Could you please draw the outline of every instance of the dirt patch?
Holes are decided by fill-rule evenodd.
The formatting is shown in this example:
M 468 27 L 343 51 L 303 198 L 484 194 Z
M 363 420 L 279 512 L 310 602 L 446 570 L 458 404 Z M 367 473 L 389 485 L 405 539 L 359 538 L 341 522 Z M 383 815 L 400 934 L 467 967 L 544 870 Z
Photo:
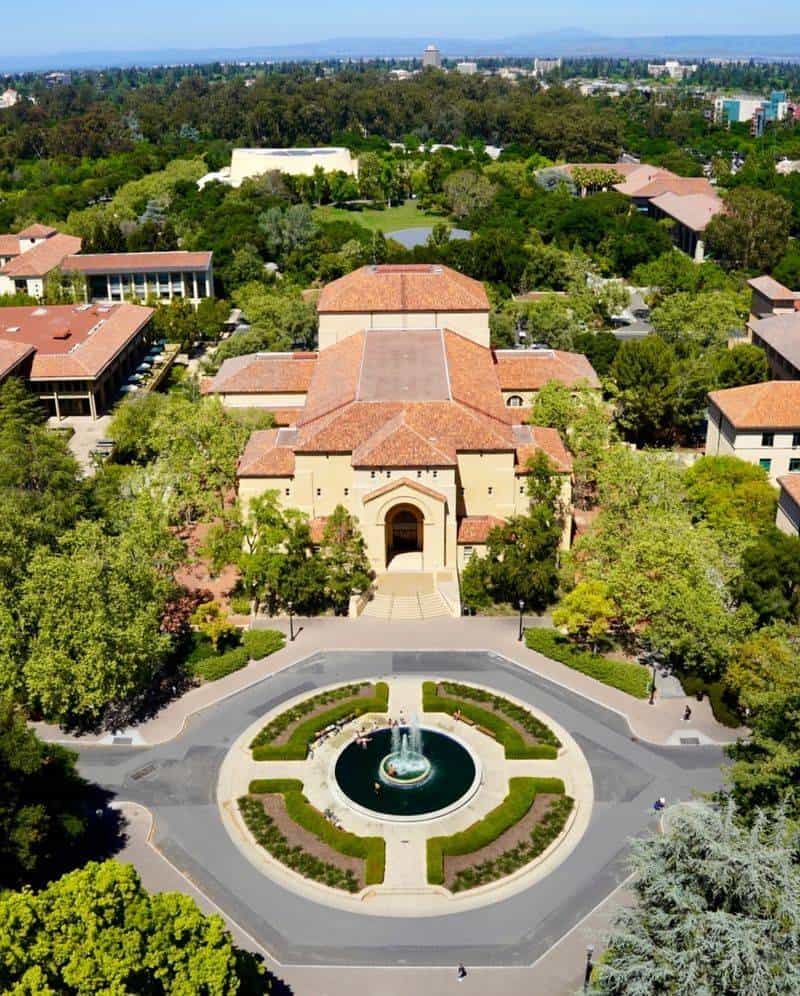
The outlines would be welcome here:
M 283 794 L 269 794 L 259 797 L 267 814 L 273 819 L 276 825 L 292 846 L 299 846 L 306 852 L 319 859 L 344 871 L 350 870 L 358 880 L 360 888 L 364 886 L 364 859 L 347 856 L 334 849 L 291 819 L 286 810 Z
M 445 887 L 451 888 L 458 872 L 471 868 L 485 861 L 496 859 L 522 842 L 529 843 L 531 834 L 535 826 L 542 821 L 554 800 L 561 797 L 553 794 L 538 794 L 530 809 L 522 819 L 499 836 L 496 840 L 482 848 L 469 854 L 444 857 L 444 867 Z
M 226 565 L 219 575 L 213 575 L 209 563 L 200 556 L 199 550 L 214 523 L 195 523 L 180 530 L 176 535 L 186 543 L 187 563 L 174 572 L 176 581 L 190 590 L 206 589 L 212 592 L 214 599 L 222 604 L 225 608 L 229 608 L 229 599 L 239 580 L 239 570 L 234 565 Z
M 276 738 L 269 743 L 272 745 L 279 746 L 287 743 L 292 733 L 297 726 L 323 713 L 344 702 L 373 697 L 375 693 L 373 685 L 367 685 L 349 699 L 341 699 L 331 702 L 325 703 L 321 703 L 311 711 L 305 713 L 296 721 L 292 723 Z
M 519 733 L 525 743 L 529 745 L 537 745 L 545 743 L 538 739 L 515 720 L 504 712 L 494 707 L 491 701 L 480 701 L 464 697 L 460 701 L 469 702 L 502 720 Z M 493 732 L 476 725 L 462 715 L 458 720 L 477 729 L 492 739 L 496 739 Z M 449 694 L 442 686 L 437 685 L 437 696 L 455 699 L 460 699 L 457 693 Z

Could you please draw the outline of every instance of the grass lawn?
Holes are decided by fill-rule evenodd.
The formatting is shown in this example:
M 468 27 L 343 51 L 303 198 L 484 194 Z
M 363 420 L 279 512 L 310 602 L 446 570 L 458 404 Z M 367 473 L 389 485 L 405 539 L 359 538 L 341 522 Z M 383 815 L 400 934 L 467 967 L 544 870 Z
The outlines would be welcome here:
M 427 213 L 419 210 L 415 201 L 409 200 L 402 204 L 381 210 L 374 209 L 350 210 L 325 205 L 314 208 L 314 216 L 320 221 L 348 221 L 357 223 L 372 231 L 382 230 L 385 234 L 394 231 L 413 227 L 430 226 L 440 221 L 447 221 L 446 217 Z

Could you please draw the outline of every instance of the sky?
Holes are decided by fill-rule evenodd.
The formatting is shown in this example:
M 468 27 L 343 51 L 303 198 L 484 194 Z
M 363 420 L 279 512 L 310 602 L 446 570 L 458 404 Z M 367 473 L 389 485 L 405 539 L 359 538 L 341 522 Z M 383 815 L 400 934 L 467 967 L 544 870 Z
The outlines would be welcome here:
M 698 34 L 779 34 L 782 26 L 796 23 L 796 0 L 772 0 L 769 21 L 764 20 L 762 7 L 749 0 L 673 0 L 668 4 L 644 4 L 630 0 L 570 0 L 568 11 L 551 0 L 500 0 L 491 4 L 474 0 L 406 0 L 401 4 L 382 3 L 378 0 L 348 0 L 335 4 L 327 0 L 305 0 L 301 5 L 273 0 L 236 0 L 235 4 L 212 0 L 138 0 L 134 3 L 49 0 L 37 0 L 34 16 L 27 4 L 5 3 L 0 24 L 0 57 L 73 51 L 156 50 L 172 47 L 197 48 L 299 43 L 349 36 L 459 38 L 495 38 L 575 27 L 606 35 Z

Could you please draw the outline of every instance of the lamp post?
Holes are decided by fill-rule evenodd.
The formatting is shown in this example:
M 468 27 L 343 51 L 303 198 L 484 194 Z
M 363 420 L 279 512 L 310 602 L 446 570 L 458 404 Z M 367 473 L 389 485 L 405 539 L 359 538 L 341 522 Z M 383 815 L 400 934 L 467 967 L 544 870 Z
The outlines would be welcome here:
M 587 945 L 586 954 L 586 960 L 584 980 L 584 987 L 583 985 L 584 992 L 587 992 L 593 968 L 593 961 L 594 945 Z
M 518 641 L 522 642 L 523 638 L 523 620 L 524 602 L 521 598 L 518 603 L 519 609 L 519 626 Z
M 295 635 L 293 623 L 293 601 L 287 601 L 287 606 L 289 613 L 290 635 L 290 642 L 293 642 L 295 639 Z
M 652 665 L 652 672 L 650 689 L 649 704 L 651 705 L 655 704 L 656 678 L 656 662 L 657 661 L 653 660 Z

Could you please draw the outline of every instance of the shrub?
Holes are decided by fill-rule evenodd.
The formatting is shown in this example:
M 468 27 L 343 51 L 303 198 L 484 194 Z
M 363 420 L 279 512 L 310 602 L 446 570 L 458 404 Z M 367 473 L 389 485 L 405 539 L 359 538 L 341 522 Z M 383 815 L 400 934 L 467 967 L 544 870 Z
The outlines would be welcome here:
M 564 785 L 560 779 L 518 777 L 509 779 L 509 792 L 503 802 L 483 818 L 462 831 L 452 835 L 429 838 L 427 844 L 427 874 L 429 884 L 444 884 L 444 857 L 469 854 L 489 845 L 528 813 L 538 793 L 549 794 L 564 794 Z
M 435 682 L 423 682 L 423 712 L 444 712 L 452 715 L 457 711 L 470 721 L 493 735 L 504 747 L 506 757 L 510 759 L 553 759 L 557 757 L 558 748 L 552 744 L 534 743 L 526 743 L 519 731 L 499 716 L 470 702 L 438 695 Z
M 249 660 L 248 651 L 243 647 L 237 647 L 221 654 L 204 657 L 193 664 L 192 673 L 209 681 L 217 680 L 246 666 Z
M 647 668 L 639 664 L 611 659 L 601 655 L 594 655 L 575 647 L 564 637 L 556 631 L 544 628 L 534 628 L 525 630 L 525 639 L 527 647 L 603 683 L 641 699 L 647 698 L 650 688 L 650 676 Z
M 229 598 L 230 607 L 232 612 L 237 615 L 250 615 L 251 609 L 251 599 L 245 594 L 234 594 Z
M 315 708 L 321 702 L 332 701 L 346 689 L 340 689 L 317 696 L 280 715 L 261 731 L 251 743 L 254 760 L 304 760 L 307 756 L 309 745 L 323 729 L 335 723 L 347 721 L 367 713 L 384 713 L 388 707 L 388 685 L 384 682 L 377 682 L 374 687 L 374 696 L 353 698 L 364 685 L 346 686 L 351 696 L 332 708 L 316 715 L 301 723 L 293 730 L 285 744 L 276 745 L 271 742 L 290 725 Z
M 735 693 L 722 681 L 710 681 L 698 675 L 692 674 L 679 673 L 678 676 L 686 696 L 694 696 L 701 691 L 708 697 L 714 717 L 718 722 L 730 728 L 738 728 L 741 723 L 741 718 L 737 710 L 738 705 Z
M 285 635 L 277 630 L 248 630 L 243 633 L 242 640 L 243 645 L 251 660 L 259 660 L 283 648 L 285 644 Z
M 556 747 L 560 747 L 561 743 L 549 727 L 532 715 L 529 710 L 505 698 L 479 688 L 463 684 L 444 681 L 441 686 L 448 694 L 490 704 L 494 710 L 502 712 L 519 724 L 537 740 Z

